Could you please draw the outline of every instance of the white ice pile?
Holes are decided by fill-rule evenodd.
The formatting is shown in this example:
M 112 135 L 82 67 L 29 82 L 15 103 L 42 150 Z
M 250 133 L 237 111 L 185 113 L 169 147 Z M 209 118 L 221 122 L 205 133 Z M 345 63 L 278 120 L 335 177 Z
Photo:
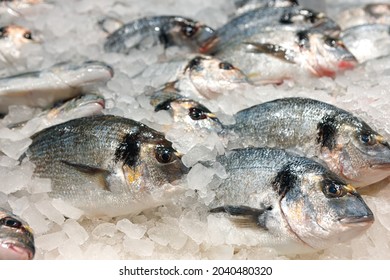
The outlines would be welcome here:
M 193 167 L 187 178 L 187 189 L 169 203 L 133 216 L 97 219 L 85 217 L 82 211 L 60 200 L 49 198 L 50 181 L 31 178 L 34 166 L 26 161 L 19 165 L 17 160 L 31 141 L 28 136 L 35 132 L 33 126 L 25 135 L 7 128 L 7 124 L 25 121 L 38 113 L 32 109 L 10 108 L 10 114 L 0 121 L 0 207 L 6 207 L 27 221 L 34 230 L 36 239 L 36 259 L 291 259 L 390 259 L 390 179 L 383 181 L 362 194 L 374 213 L 376 220 L 372 227 L 360 237 L 317 253 L 291 256 L 278 255 L 273 249 L 256 247 L 255 234 L 247 235 L 232 226 L 228 220 L 209 214 L 207 206 L 215 196 L 210 187 L 216 187 L 227 174 L 219 165 L 209 166 L 201 162 L 211 161 L 224 152 L 223 144 L 213 134 L 205 138 L 190 135 L 176 127 L 167 132 L 167 136 L 178 150 L 186 154 L 183 158 L 185 165 Z M 173 122 L 166 112 L 154 113 L 146 98 L 139 95 L 157 84 L 160 77 L 141 79 L 131 79 L 164 56 L 174 57 L 179 50 L 172 48 L 164 54 L 162 48 L 132 52 L 129 56 L 102 52 L 106 34 L 98 28 L 97 22 L 108 15 L 127 23 L 142 16 L 164 14 L 187 16 L 201 21 L 213 27 L 221 26 L 233 11 L 233 1 L 183 0 L 170 1 L 146 0 L 115 1 L 95 0 L 52 0 L 47 4 L 31 8 L 22 17 L 6 16 L 0 18 L 0 24 L 15 23 L 40 32 L 43 43 L 23 48 L 24 55 L 16 65 L 5 65 L 8 75 L 21 71 L 45 68 L 61 61 L 92 59 L 105 61 L 115 69 L 115 76 L 101 92 L 107 100 L 105 112 L 142 121 L 156 129 L 162 129 Z M 365 64 L 338 76 L 335 80 L 324 78 L 310 80 L 304 85 L 291 87 L 289 83 L 276 87 L 271 85 L 227 93 L 215 100 L 201 101 L 224 121 L 229 122 L 232 114 L 244 108 L 280 97 L 301 96 L 313 98 L 336 105 L 361 117 L 390 140 L 390 58 L 382 58 Z M 334 16 L 340 6 L 358 2 L 357 1 L 327 1 L 327 12 Z

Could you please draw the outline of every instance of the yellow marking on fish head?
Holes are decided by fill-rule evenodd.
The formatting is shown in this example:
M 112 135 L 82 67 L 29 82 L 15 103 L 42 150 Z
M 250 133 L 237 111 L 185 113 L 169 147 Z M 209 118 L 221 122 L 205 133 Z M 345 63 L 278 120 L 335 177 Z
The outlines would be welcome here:
M 123 168 L 124 173 L 126 182 L 127 184 L 130 188 L 134 187 L 135 184 L 138 179 L 142 176 L 142 172 L 141 167 L 137 166 L 133 167 L 127 166 L 129 165 L 124 165 Z M 138 191 L 141 190 L 142 187 L 140 187 L 139 186 Z

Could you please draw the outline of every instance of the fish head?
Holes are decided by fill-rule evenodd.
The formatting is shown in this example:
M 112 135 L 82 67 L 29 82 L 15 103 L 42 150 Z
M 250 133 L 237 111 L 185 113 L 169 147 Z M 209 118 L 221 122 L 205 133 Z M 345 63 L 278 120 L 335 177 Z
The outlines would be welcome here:
M 184 166 L 181 160 L 181 154 L 172 148 L 172 143 L 165 139 L 164 135 L 156 131 L 150 129 L 145 126 L 136 132 L 125 135 L 115 154 L 122 167 L 125 180 L 131 192 L 137 193 L 142 192 L 150 193 L 157 190 L 165 184 L 174 182 L 182 178 L 184 174 L 188 173 L 188 168 Z
M 280 209 L 288 228 L 295 236 L 298 240 L 315 249 L 323 249 L 340 242 L 345 242 L 367 230 L 374 220 L 373 214 L 361 197 L 352 186 L 347 184 L 335 174 L 316 163 L 310 163 L 305 159 L 288 165 L 280 171 L 275 180 L 280 201 Z
M 15 25 L 9 25 L 0 28 L 0 39 L 3 38 L 7 38 L 12 41 L 15 45 L 16 46 L 21 46 L 25 44 L 32 43 L 36 42 L 36 41 L 33 36 L 31 30 L 28 29 L 21 26 Z
M 207 40 L 214 35 L 214 30 L 210 27 L 199 22 L 192 20 L 188 18 L 178 17 L 174 17 L 172 21 L 171 26 L 167 32 L 167 36 L 171 39 L 167 41 L 172 41 L 173 45 L 186 46 L 191 49 L 196 50 L 200 47 L 203 42 Z
M 358 187 L 366 186 L 384 179 L 390 175 L 390 146 L 384 137 L 372 129 L 369 125 L 359 118 L 348 115 L 342 114 L 335 118 L 329 118 L 326 124 L 322 126 L 322 151 L 327 162 L 330 168 L 341 175 L 344 179 Z M 325 139 L 333 139 L 331 141 Z
M 26 223 L 7 211 L 0 209 L 0 259 L 11 260 L 28 260 L 33 259 L 35 252 L 34 239 L 32 231 L 30 227 Z
M 174 99 L 169 99 L 159 104 L 155 107 L 155 111 L 165 110 L 169 112 L 173 118 L 175 124 L 176 123 L 185 124 L 186 130 L 195 133 L 201 129 L 205 129 L 209 131 L 213 131 L 218 132 L 222 130 L 222 125 L 218 118 L 204 106 L 197 102 L 193 100 L 185 98 L 176 98 Z
M 353 69 L 358 63 L 357 59 L 353 55 L 345 46 L 339 38 L 330 36 L 320 32 L 305 30 L 297 33 L 298 43 L 302 56 L 302 63 L 316 76 L 323 77 L 321 76 L 335 77 L 336 73 L 344 71 L 349 69 Z
M 201 95 L 207 98 L 215 98 L 223 92 L 227 90 L 232 90 L 244 83 L 249 83 L 247 76 L 239 69 L 228 62 L 219 60 L 219 59 L 208 56 L 197 56 L 189 62 L 184 71 L 185 73 L 187 72 L 192 83 Z

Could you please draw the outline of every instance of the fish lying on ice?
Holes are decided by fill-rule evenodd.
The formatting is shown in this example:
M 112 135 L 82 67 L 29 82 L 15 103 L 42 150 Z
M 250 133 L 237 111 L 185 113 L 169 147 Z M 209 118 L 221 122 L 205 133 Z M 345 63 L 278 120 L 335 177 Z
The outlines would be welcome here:
M 37 177 L 50 178 L 52 183 L 52 192 L 48 194 L 56 198 L 61 198 L 75 206 L 84 210 L 86 214 L 97 216 L 114 216 L 128 214 L 136 214 L 141 211 L 164 203 L 178 189 L 173 185 L 169 184 L 179 179 L 188 171 L 181 161 L 180 156 L 172 147 L 172 143 L 165 139 L 164 135 L 142 124 L 132 120 L 114 116 L 105 115 L 81 118 L 69 121 L 65 123 L 50 127 L 32 136 L 32 143 L 24 155 L 36 166 L 34 173 Z
M 29 260 L 33 259 L 35 252 L 34 238 L 33 233 L 30 227 L 23 221 L 8 211 L 0 207 L 0 260 Z
M 139 19 L 126 24 L 108 36 L 103 48 L 107 52 L 115 52 L 128 54 L 133 49 L 146 49 L 158 45 L 162 45 L 166 48 L 170 46 L 179 46 L 186 47 L 192 50 L 196 51 L 198 47 L 214 33 L 213 29 L 192 19 L 179 16 L 154 16 Z
M 348 241 L 367 230 L 374 220 L 373 214 L 361 197 L 355 190 L 353 186 L 347 184 L 326 168 L 314 161 L 306 158 L 293 155 L 282 150 L 267 148 L 246 148 L 232 151 L 223 156 L 217 157 L 217 161 L 225 167 L 228 177 L 222 181 L 221 185 L 212 190 L 215 192 L 215 199 L 212 203 L 210 212 L 213 214 L 227 216 L 236 227 L 229 231 L 229 235 L 237 231 L 236 235 L 245 239 L 256 245 L 274 248 L 283 254 L 293 254 L 324 249 L 338 243 Z
M 260 104 L 241 111 L 235 114 L 235 124 L 224 127 L 226 133 L 232 132 L 238 137 L 233 145 L 241 146 L 266 146 L 293 149 L 302 152 L 307 156 L 317 158 L 326 163 L 331 170 L 349 182 L 353 183 L 355 187 L 366 186 L 390 176 L 390 146 L 383 136 L 376 132 L 364 121 L 348 112 L 337 107 L 320 101 L 306 98 L 283 98 Z
M 58 101 L 69 99 L 81 94 L 83 87 L 105 82 L 109 80 L 113 77 L 113 69 L 108 65 L 102 62 L 96 61 L 86 61 L 80 64 L 68 63 L 60 63 L 42 71 L 30 72 L 4 78 L 0 78 L 0 113 L 7 113 L 9 105 L 22 105 L 45 108 Z
M 0 3 L 0 14 L 7 12 L 12 15 L 17 15 L 15 16 L 21 15 L 21 11 L 29 8 L 35 5 L 43 2 L 43 0 L 1 0 Z
M 294 0 L 235 0 L 234 2 L 235 10 L 233 14 L 231 17 L 240 15 L 254 9 L 266 7 L 287 7 L 294 6 L 298 5 L 298 1 Z

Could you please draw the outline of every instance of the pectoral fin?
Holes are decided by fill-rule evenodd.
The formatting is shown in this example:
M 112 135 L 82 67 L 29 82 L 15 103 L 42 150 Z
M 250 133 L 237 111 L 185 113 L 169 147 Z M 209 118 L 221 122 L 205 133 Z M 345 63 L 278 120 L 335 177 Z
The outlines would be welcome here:
M 294 60 L 294 55 L 293 51 L 286 49 L 283 47 L 279 45 L 267 43 L 261 43 L 243 42 L 246 46 L 246 51 L 250 53 L 261 53 L 270 55 L 274 57 L 282 60 L 289 63 L 295 63 Z
M 260 209 L 243 206 L 223 206 L 215 208 L 210 210 L 210 213 L 226 213 L 232 216 L 231 219 L 234 224 L 239 227 L 252 228 L 257 228 L 255 229 L 261 228 L 267 230 L 265 223 L 265 215 L 264 217 L 265 212 L 273 209 L 270 207 L 266 208 L 266 207 Z
M 89 177 L 91 181 L 95 183 L 103 189 L 103 190 L 110 191 L 108 181 L 107 183 L 107 178 L 110 174 L 111 173 L 107 170 L 103 169 L 82 164 L 77 163 L 73 163 L 63 160 L 61 160 L 61 162 L 73 168 Z

